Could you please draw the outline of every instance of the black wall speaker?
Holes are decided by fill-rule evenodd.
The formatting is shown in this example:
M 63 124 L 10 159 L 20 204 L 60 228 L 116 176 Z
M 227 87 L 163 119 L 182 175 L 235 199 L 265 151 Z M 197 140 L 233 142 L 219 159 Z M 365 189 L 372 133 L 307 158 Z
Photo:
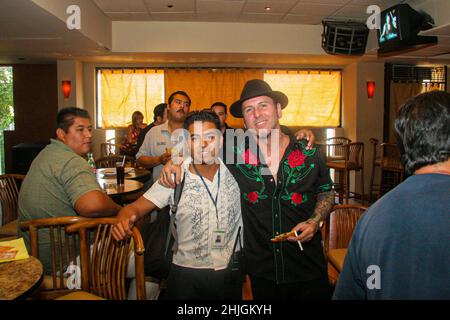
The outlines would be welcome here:
M 352 22 L 329 21 L 326 20 L 322 21 L 323 26 L 322 43 L 323 50 L 329 54 L 342 55 L 363 55 L 365 52 L 369 30 L 364 23 Z

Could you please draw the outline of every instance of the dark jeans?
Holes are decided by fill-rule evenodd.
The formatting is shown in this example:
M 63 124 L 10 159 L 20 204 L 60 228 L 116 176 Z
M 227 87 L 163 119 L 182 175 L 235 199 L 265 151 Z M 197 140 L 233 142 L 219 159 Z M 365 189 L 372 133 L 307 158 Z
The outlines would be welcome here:
M 274 281 L 262 278 L 251 276 L 251 283 L 253 294 L 255 300 L 327 300 L 331 299 L 332 291 L 327 279 L 318 279 L 310 281 L 278 284 Z
M 221 300 L 228 299 L 239 300 L 242 296 L 242 282 L 230 283 L 225 283 L 224 278 L 225 274 L 225 270 L 215 271 L 212 269 L 198 269 L 182 267 L 174 264 L 172 264 L 167 281 L 167 291 L 163 299 L 172 300 L 188 300 L 192 299 L 205 300 Z

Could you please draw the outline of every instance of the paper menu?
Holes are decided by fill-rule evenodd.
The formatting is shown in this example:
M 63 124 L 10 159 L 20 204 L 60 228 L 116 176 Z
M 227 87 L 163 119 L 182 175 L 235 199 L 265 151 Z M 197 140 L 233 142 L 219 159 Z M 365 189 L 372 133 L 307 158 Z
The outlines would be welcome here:
M 23 238 L 16 239 L 7 241 L 0 241 L 0 263 L 5 262 L 25 259 L 29 258 L 28 252 L 25 245 Z

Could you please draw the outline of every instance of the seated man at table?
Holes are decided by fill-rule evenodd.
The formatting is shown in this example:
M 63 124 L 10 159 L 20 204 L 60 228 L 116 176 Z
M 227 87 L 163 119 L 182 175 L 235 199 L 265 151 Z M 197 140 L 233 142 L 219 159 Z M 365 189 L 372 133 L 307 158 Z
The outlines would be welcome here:
M 449 239 L 450 201 L 450 94 L 442 91 L 434 91 L 419 95 L 405 103 L 398 112 L 395 122 L 395 128 L 402 161 L 407 175 L 412 175 L 372 205 L 362 217 L 354 231 L 334 294 L 334 299 L 450 299 L 450 243 Z
M 92 217 L 113 216 L 122 208 L 112 201 L 101 189 L 97 182 L 96 177 L 84 157 L 91 150 L 91 132 L 92 128 L 88 111 L 77 108 L 67 108 L 59 111 L 56 121 L 55 139 L 51 139 L 50 144 L 45 147 L 33 161 L 20 190 L 18 203 L 19 209 L 19 222 L 33 219 L 48 218 L 67 216 L 77 216 Z M 40 232 L 39 237 L 39 251 L 40 259 L 44 265 L 46 273 L 51 272 L 50 242 L 48 233 Z M 29 239 L 28 232 L 22 232 L 19 226 L 19 233 L 24 239 L 29 248 Z

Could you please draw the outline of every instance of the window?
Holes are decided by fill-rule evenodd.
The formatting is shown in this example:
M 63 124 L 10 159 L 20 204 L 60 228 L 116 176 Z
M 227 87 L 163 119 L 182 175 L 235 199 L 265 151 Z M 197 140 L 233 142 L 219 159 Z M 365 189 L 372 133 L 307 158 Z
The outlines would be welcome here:
M 134 111 L 141 111 L 144 116 L 144 122 L 149 123 L 153 122 L 153 110 L 156 105 L 164 101 L 164 71 L 151 69 L 130 69 L 126 68 L 114 69 L 109 69 L 101 68 L 97 70 L 97 127 L 103 129 L 128 127 L 131 123 L 131 116 Z
M 97 68 L 97 127 L 104 129 L 122 128 L 131 124 L 131 114 L 137 110 L 143 112 L 145 122 L 149 123 L 153 122 L 153 110 L 156 105 L 167 100 L 171 93 L 180 90 L 186 91 L 192 100 L 191 110 L 200 110 L 208 107 L 215 101 L 225 102 L 228 106 L 239 98 L 241 91 L 247 80 L 263 77 L 263 70 L 218 68 L 213 69 L 205 68 L 175 69 L 156 70 L 152 69 L 110 68 Z M 229 112 L 227 122 L 231 127 L 243 127 L 243 120 L 234 118 Z
M 287 95 L 289 99 L 288 105 L 283 111 L 283 116 L 280 121 L 282 125 L 291 126 L 336 127 L 340 126 L 341 110 L 341 71 L 323 71 L 315 70 L 281 71 L 269 70 L 264 75 L 264 80 L 269 83 L 273 90 L 281 91 Z
M 340 127 L 341 109 L 341 71 L 301 70 L 275 70 L 219 68 L 212 69 L 208 68 L 173 69 L 159 70 L 142 68 L 138 69 L 126 68 L 98 68 L 97 73 L 97 127 L 107 129 L 126 127 L 131 123 L 131 116 L 134 111 L 139 110 L 144 114 L 144 121 L 150 124 L 153 120 L 153 110 L 156 105 L 168 99 L 168 95 L 175 91 L 180 90 L 186 91 L 192 99 L 191 111 L 206 108 L 216 101 L 223 101 L 229 106 L 235 101 L 239 99 L 241 91 L 247 81 L 251 79 L 263 79 L 269 83 L 273 89 L 285 93 L 289 99 L 289 104 L 283 111 L 281 124 L 294 127 L 306 126 L 319 127 Z M 228 114 L 227 123 L 233 127 L 243 127 L 242 119 L 237 119 Z
M 5 171 L 4 158 L 4 145 L 3 130 L 14 130 L 14 119 L 13 96 L 13 73 L 12 67 L 7 67 L 1 66 L 0 69 L 0 174 L 3 174 Z
M 418 94 L 434 90 L 439 90 L 446 91 L 447 70 L 446 66 L 421 66 L 398 64 L 387 64 L 385 70 L 388 81 L 385 82 L 385 88 L 386 102 L 384 108 L 384 125 L 383 140 L 392 142 L 396 141 L 394 125 L 396 114 L 398 110 L 405 102 Z

